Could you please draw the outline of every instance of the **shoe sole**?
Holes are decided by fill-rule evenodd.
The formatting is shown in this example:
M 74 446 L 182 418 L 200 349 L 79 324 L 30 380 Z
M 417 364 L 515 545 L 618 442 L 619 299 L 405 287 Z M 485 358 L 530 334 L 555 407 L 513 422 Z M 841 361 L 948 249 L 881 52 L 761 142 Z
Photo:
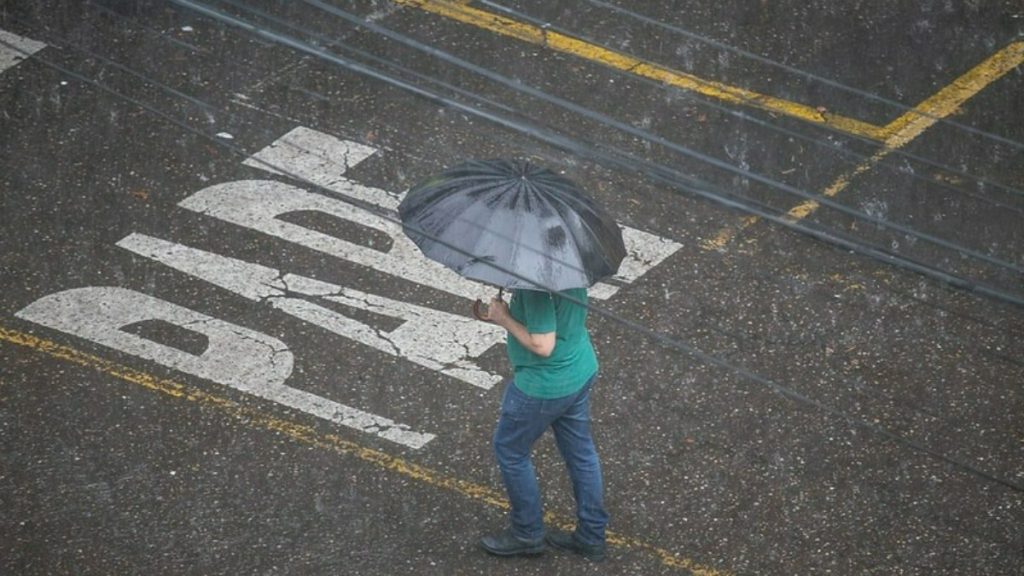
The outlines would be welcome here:
M 529 556 L 538 556 L 543 554 L 547 549 L 542 545 L 535 548 L 529 548 L 513 551 L 505 551 L 495 550 L 482 545 L 481 548 L 486 552 L 492 555 L 502 557 Z
M 604 562 L 607 556 L 603 554 L 599 556 L 589 555 L 572 545 L 565 545 L 553 540 L 545 538 L 546 543 L 550 546 L 557 549 L 573 553 L 579 555 L 585 559 L 592 562 Z

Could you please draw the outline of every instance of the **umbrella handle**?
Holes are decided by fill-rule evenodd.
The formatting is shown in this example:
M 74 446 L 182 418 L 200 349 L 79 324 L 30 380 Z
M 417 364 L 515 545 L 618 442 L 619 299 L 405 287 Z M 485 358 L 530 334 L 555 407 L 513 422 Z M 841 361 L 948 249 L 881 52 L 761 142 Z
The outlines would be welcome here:
M 482 316 L 480 308 L 483 303 L 480 299 L 476 299 L 472 306 L 472 310 L 473 314 L 478 320 L 486 322 L 490 322 L 490 320 Z

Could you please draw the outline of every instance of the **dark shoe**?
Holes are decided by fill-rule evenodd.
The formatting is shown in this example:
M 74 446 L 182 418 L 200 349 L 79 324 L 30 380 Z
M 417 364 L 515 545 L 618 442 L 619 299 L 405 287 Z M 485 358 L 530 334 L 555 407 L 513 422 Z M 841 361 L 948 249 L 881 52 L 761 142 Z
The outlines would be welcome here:
M 506 557 L 513 556 L 532 556 L 542 554 L 546 548 L 544 543 L 544 539 L 532 540 L 523 540 L 513 535 L 507 530 L 499 534 L 482 537 L 479 544 L 485 551 L 493 555 Z
M 545 537 L 545 541 L 551 546 L 556 548 L 573 552 L 582 556 L 588 560 L 594 562 L 603 562 L 606 558 L 606 543 L 594 544 L 586 544 L 577 540 L 574 533 L 570 533 L 557 530 L 549 530 Z

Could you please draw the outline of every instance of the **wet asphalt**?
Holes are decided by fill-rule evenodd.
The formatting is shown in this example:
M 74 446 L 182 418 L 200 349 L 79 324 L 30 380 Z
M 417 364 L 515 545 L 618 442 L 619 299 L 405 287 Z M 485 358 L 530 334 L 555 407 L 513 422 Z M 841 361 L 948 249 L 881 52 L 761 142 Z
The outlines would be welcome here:
M 0 29 L 48 44 L 37 56 L 0 72 L 0 288 L 0 519 L 0 574 L 1024 574 L 1024 307 L 1024 225 L 1024 64 L 991 81 L 948 116 L 854 177 L 832 200 L 875 221 L 823 206 L 800 224 L 876 248 L 874 258 L 766 219 L 744 226 L 748 212 L 712 198 L 723 195 L 777 215 L 826 190 L 882 149 L 878 142 L 786 116 L 673 88 L 416 8 L 375 0 L 334 5 L 397 34 L 404 44 L 302 2 L 205 3 L 221 12 L 369 64 L 392 81 L 367 76 L 169 2 L 9 2 L 0 4 Z M 489 444 L 502 387 L 481 390 L 346 339 L 115 246 L 133 231 L 421 306 L 468 315 L 467 300 L 183 209 L 177 203 L 210 184 L 268 176 L 240 160 L 299 125 L 380 149 L 345 176 L 395 193 L 466 157 L 524 156 L 558 169 L 584 186 L 624 224 L 679 242 L 680 250 L 598 307 L 589 321 L 603 371 L 592 406 L 614 539 L 608 563 L 596 566 L 554 551 L 535 559 L 494 559 L 477 549 L 478 536 L 504 527 L 504 511 L 477 489 L 502 492 Z M 620 3 L 654 21 L 640 21 L 597 1 L 469 3 L 478 9 L 533 18 L 553 29 L 687 73 L 882 126 L 933 95 L 1022 36 L 1024 11 L 1016 2 L 750 2 Z M 43 296 L 83 286 L 127 287 L 279 338 L 294 355 L 293 381 L 304 390 L 438 434 L 428 446 L 414 451 L 14 316 Z M 550 436 L 537 446 L 536 463 L 553 523 L 572 518 L 571 490 Z M 191 393 L 178 396 L 148 389 L 102 361 L 179 384 Z M 99 359 L 78 363 L 52 348 L 19 344 L 11 334 L 29 334 Z M 823 78 L 815 79 L 683 35 L 682 29 Z M 494 347 L 478 360 L 489 372 L 508 372 L 502 349 Z M 907 262 L 962 280 L 968 289 L 908 269 Z M 706 245 L 728 227 L 740 231 L 717 248 Z M 958 250 L 880 224 L 910 227 Z M 447 61 L 414 48 L 414 41 L 450 54 Z M 492 72 L 490 78 L 458 66 L 455 58 Z M 370 242 L 365 228 L 338 231 Z M 268 421 L 304 426 L 301 434 Z

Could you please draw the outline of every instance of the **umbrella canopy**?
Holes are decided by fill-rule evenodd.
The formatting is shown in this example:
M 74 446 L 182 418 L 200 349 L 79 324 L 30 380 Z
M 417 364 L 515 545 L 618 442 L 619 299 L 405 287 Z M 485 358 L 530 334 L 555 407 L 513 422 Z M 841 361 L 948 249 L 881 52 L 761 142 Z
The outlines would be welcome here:
M 614 219 L 572 181 L 549 170 L 522 160 L 488 160 L 466 162 L 430 178 L 412 189 L 398 208 L 404 231 L 426 256 L 451 268 L 462 276 L 504 288 L 548 289 L 557 291 L 588 287 L 603 278 L 615 274 L 626 253 L 620 230 Z

